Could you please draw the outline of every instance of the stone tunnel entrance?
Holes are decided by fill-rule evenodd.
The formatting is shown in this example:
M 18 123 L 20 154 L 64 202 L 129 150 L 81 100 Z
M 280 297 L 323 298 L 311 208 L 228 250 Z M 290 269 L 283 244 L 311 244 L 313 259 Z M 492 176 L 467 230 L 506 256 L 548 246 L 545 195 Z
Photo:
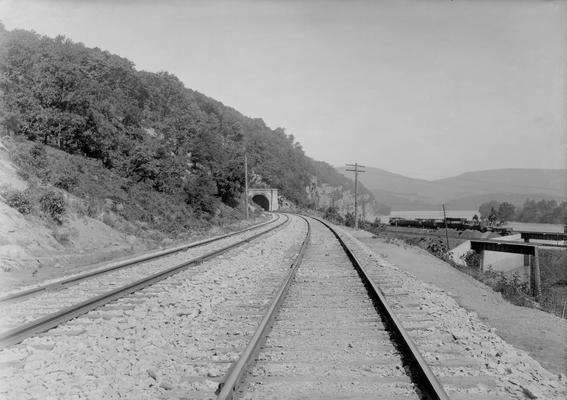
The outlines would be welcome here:
M 270 210 L 270 206 L 269 201 L 264 195 L 259 194 L 252 197 L 252 201 L 262 207 L 265 211 L 269 211 Z
M 278 211 L 279 207 L 278 189 L 271 189 L 248 189 L 247 193 L 249 198 L 254 203 L 260 206 L 263 210 L 268 211 Z

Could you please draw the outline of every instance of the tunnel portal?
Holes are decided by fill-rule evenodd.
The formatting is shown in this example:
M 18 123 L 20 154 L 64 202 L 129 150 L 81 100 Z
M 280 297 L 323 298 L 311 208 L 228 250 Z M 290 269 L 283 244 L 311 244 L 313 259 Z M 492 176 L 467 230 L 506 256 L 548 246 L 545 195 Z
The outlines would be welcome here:
M 252 201 L 260 206 L 266 211 L 270 211 L 270 207 L 269 200 L 264 195 L 260 194 L 259 194 L 252 197 Z
M 248 196 L 253 202 L 261 207 L 266 211 L 278 211 L 279 207 L 278 189 L 271 189 L 248 189 Z

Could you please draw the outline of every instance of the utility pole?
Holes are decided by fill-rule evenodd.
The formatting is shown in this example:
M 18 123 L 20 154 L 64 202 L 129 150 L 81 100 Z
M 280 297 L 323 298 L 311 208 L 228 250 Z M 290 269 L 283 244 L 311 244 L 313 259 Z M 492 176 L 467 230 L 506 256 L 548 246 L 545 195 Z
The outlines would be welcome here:
M 247 221 L 249 217 L 248 196 L 248 172 L 247 159 L 247 155 L 245 152 L 244 157 L 244 162 L 245 182 L 245 215 Z
M 366 172 L 366 171 L 360 169 L 362 168 L 366 168 L 362 165 L 360 165 L 357 163 L 354 164 L 346 164 L 347 167 L 352 167 L 355 169 L 346 169 L 346 171 L 355 172 L 355 194 L 354 209 L 355 229 L 358 230 L 358 212 L 357 208 L 358 186 L 358 174 Z
M 447 220 L 446 215 L 445 206 L 446 205 L 442 204 L 444 219 L 444 223 L 446 238 L 447 251 L 451 250 L 450 249 L 449 244 L 448 230 L 447 225 Z

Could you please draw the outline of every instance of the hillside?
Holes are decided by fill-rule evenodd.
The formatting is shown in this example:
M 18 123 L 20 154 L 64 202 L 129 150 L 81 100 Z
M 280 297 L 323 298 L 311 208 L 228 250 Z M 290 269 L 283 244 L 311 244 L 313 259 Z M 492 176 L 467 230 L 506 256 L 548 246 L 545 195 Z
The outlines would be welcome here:
M 559 200 L 563 200 L 567 199 L 567 170 L 533 169 L 500 169 L 496 170 L 489 170 L 469 172 L 453 177 L 434 181 L 434 183 L 451 187 L 457 190 L 463 190 L 470 191 L 472 195 L 480 195 L 490 193 L 494 193 L 508 195 L 518 194 L 552 198 Z
M 319 208 L 329 204 L 327 192 L 331 192 L 344 214 L 352 208 L 353 182 L 326 163 L 309 158 L 294 137 L 281 128 L 271 129 L 261 119 L 248 117 L 218 101 L 185 87 L 179 79 L 166 72 L 154 73 L 136 70 L 132 61 L 96 48 L 92 49 L 61 36 L 54 39 L 23 30 L 6 31 L 0 23 L 0 222 L 0 273 L 7 273 L 6 282 L 21 273 L 32 279 L 63 266 L 97 261 L 118 255 L 197 238 L 239 226 L 244 216 L 244 155 L 247 154 L 251 187 L 276 187 L 288 204 L 298 207 Z M 370 216 L 374 205 L 372 194 L 362 189 Z
M 522 203 L 527 199 L 539 199 L 563 201 L 567 200 L 567 170 L 506 169 L 478 171 L 470 172 L 449 178 L 431 181 L 411 178 L 376 168 L 366 167 L 366 173 L 360 176 L 360 180 L 374 195 L 377 201 L 384 203 L 395 210 L 428 210 L 439 209 L 440 204 L 445 203 L 452 209 L 473 209 L 490 200 L 505 201 L 518 205 Z M 336 169 L 345 175 L 345 168 L 340 167 Z
M 300 207 L 312 207 L 316 205 L 308 192 L 315 176 L 317 184 L 338 185 L 349 192 L 353 185 L 326 163 L 317 162 L 307 157 L 299 143 L 281 128 L 271 129 L 260 118 L 250 118 L 215 100 L 185 87 L 178 78 L 166 72 L 154 73 L 136 70 L 132 61 L 96 48 L 92 49 L 61 36 L 54 39 L 21 30 L 7 31 L 0 24 L 0 89 L 3 95 L 0 105 L 0 135 L 20 137 L 90 160 L 96 160 L 115 175 L 120 183 L 119 193 L 139 192 L 151 199 L 141 214 L 162 206 L 177 205 L 172 217 L 158 219 L 145 215 L 146 221 L 151 228 L 173 232 L 186 228 L 192 219 L 210 219 L 226 207 L 242 210 L 244 181 L 243 160 L 246 152 L 253 187 L 276 187 L 287 200 Z M 75 172 L 70 169 L 68 179 L 76 179 Z

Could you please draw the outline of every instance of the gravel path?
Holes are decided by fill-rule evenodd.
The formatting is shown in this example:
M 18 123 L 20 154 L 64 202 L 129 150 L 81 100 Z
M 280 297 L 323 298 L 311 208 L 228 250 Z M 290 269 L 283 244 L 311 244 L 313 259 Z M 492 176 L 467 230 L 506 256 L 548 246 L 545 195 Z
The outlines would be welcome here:
M 305 256 L 279 312 L 271 332 L 262 348 L 254 365 L 249 371 L 238 398 L 247 400 L 280 398 L 285 399 L 351 399 L 419 399 L 413 384 L 403 367 L 402 360 L 374 307 L 360 278 L 334 236 L 328 229 L 318 222 L 312 222 L 312 239 L 307 249 Z
M 0 352 L 0 396 L 10 399 L 182 399 L 213 398 L 218 382 L 246 344 L 261 318 L 264 310 L 287 271 L 306 233 L 305 221 L 293 216 L 288 228 L 271 233 L 260 243 L 252 243 L 172 277 L 132 295 L 114 302 L 34 338 Z
M 271 228 L 273 224 L 269 224 L 258 229 L 253 230 L 231 237 L 152 260 L 144 262 L 98 275 L 69 286 L 65 286 L 56 292 L 50 291 L 41 292 L 36 295 L 11 302 L 0 304 L 0 313 L 3 317 L 0 322 L 0 331 L 6 331 L 28 322 L 99 295 L 136 281 L 150 275 L 208 253 L 217 250 Z M 278 220 L 275 224 L 282 223 Z
M 357 256 L 364 264 L 375 282 L 382 287 L 388 301 L 393 307 L 425 358 L 439 377 L 450 397 L 456 399 L 567 399 L 567 380 L 563 374 L 555 374 L 546 370 L 524 351 L 516 349 L 496 334 L 496 330 L 483 323 L 475 312 L 469 312 L 460 306 L 444 290 L 423 282 L 379 256 L 344 230 L 340 229 L 341 234 Z

